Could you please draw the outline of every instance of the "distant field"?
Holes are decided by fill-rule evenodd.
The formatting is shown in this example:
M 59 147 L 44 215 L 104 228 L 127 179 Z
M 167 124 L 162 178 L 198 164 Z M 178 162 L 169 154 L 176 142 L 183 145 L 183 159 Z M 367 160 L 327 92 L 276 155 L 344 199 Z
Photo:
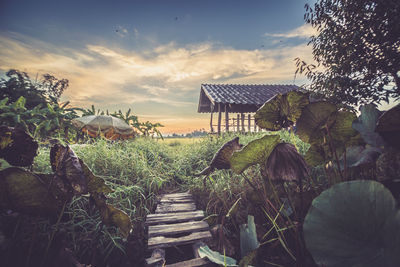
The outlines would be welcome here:
M 188 144 L 192 144 L 197 142 L 201 140 L 206 137 L 196 137 L 192 138 L 164 138 L 164 140 L 159 139 L 158 141 L 172 146 L 175 145 Z

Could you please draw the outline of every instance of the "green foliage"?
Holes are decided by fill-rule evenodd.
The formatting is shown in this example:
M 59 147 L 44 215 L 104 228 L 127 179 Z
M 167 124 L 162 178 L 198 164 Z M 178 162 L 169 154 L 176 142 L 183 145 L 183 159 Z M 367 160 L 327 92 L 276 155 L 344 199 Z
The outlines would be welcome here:
M 279 142 L 280 138 L 279 135 L 265 135 L 264 137 L 252 141 L 241 150 L 237 152 L 234 152 L 230 160 L 232 170 L 239 174 L 249 167 L 256 164 L 265 164 L 270 154 L 275 147 Z
M 257 125 L 261 128 L 273 131 L 275 131 L 292 126 L 297 120 L 300 116 L 303 108 L 309 103 L 308 94 L 296 91 L 291 91 L 284 94 L 278 94 L 273 97 L 266 102 L 264 104 L 260 109 L 258 109 L 254 117 Z
M 378 110 L 374 104 L 367 104 L 369 105 L 364 105 L 360 107 L 361 114 L 357 119 L 353 121 L 352 127 L 360 133 L 362 138 L 366 143 L 375 147 L 381 147 L 384 145 L 382 137 L 377 133 L 375 131 L 376 125 L 380 116 L 382 112 Z
M 244 224 L 240 225 L 240 242 L 241 256 L 242 258 L 258 248 L 260 244 L 259 243 L 257 239 L 256 228 L 254 221 L 254 216 L 248 215 L 247 222 L 247 224 Z
M 400 9 L 400 1 L 392 0 L 374 0 L 370 1 L 358 0 L 318 0 L 313 7 L 306 5 L 305 21 L 318 31 L 311 39 L 309 43 L 312 47 L 314 59 L 318 66 L 322 66 L 322 70 L 297 58 L 297 71 L 303 72 L 311 81 L 311 90 L 321 93 L 336 103 L 345 103 L 353 105 L 363 104 L 372 102 L 387 101 L 391 97 L 399 99 L 400 95 L 400 79 L 399 75 L 400 57 L 400 32 L 398 27 L 400 20 L 398 13 Z
M 314 199 L 311 207 L 305 219 L 303 227 L 306 245 L 317 264 L 329 266 L 397 266 L 400 261 L 400 234 L 398 230 L 400 226 L 400 213 L 397 209 L 395 200 L 391 194 L 382 184 L 372 181 L 353 181 L 336 184 Z

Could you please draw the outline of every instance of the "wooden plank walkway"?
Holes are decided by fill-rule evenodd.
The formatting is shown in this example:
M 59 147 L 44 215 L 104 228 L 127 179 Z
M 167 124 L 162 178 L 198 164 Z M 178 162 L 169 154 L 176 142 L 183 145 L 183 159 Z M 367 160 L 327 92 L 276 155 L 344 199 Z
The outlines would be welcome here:
M 163 195 L 156 209 L 155 214 L 149 214 L 146 219 L 145 225 L 148 226 L 148 249 L 152 251 L 152 256 L 146 260 L 148 266 L 186 267 L 215 266 L 204 258 L 198 258 L 197 249 L 205 243 L 201 242 L 212 238 L 208 223 L 200 220 L 204 218 L 204 212 L 201 210 L 197 210 L 193 199 L 191 193 L 175 193 Z M 192 243 L 194 259 L 184 261 L 172 264 L 165 265 L 165 248 L 183 245 L 187 245 Z

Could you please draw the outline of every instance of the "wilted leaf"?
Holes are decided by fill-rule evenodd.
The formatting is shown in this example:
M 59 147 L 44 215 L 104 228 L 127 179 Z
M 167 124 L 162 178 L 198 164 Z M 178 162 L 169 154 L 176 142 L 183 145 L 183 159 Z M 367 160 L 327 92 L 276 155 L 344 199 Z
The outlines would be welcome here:
M 297 151 L 297 150 L 293 144 L 285 143 L 278 143 L 273 150 L 268 158 L 266 163 L 265 168 L 270 179 L 278 179 L 288 181 L 298 180 L 308 176 L 307 164 L 304 159 Z
M 396 207 L 396 202 L 391 193 L 380 183 L 373 181 L 359 181 L 344 182 L 337 184 L 321 193 L 313 202 L 304 222 L 303 228 L 306 245 L 318 265 L 325 266 L 356 266 L 371 267 L 382 266 L 393 267 L 398 266 L 400 259 L 400 214 Z
M 292 91 L 285 94 L 280 94 L 276 95 L 265 103 L 255 114 L 255 121 L 258 126 L 265 129 L 274 131 L 291 126 L 295 123 L 300 116 L 303 108 L 309 103 L 308 94 L 296 91 Z
M 400 150 L 400 104 L 398 104 L 381 115 L 377 123 L 377 125 L 375 131 L 380 134 L 387 143 L 392 146 Z
M 54 197 L 51 191 L 49 192 L 48 187 L 38 176 L 28 171 L 16 167 L 13 167 L 0 171 L 0 207 L 3 209 L 9 209 L 27 214 L 41 216 L 55 216 L 58 214 L 62 204 L 60 200 Z
M 240 225 L 240 239 L 241 257 L 245 257 L 247 255 L 251 252 L 257 249 L 260 245 L 257 239 L 256 229 L 254 221 L 254 216 L 248 215 L 248 220 L 247 224 L 244 224 Z
M 0 158 L 4 158 L 9 164 L 16 166 L 28 166 L 32 164 L 34 159 L 37 153 L 38 146 L 37 142 L 33 140 L 33 138 L 24 131 L 20 129 L 6 126 L 2 125 L 0 128 Z
M 87 181 L 85 177 L 83 172 L 82 167 L 78 158 L 72 149 L 68 145 L 64 146 L 60 144 L 55 144 L 50 151 L 50 160 L 52 168 L 54 172 L 54 181 L 59 188 L 66 192 L 70 192 L 76 195 L 79 195 L 87 192 Z
M 112 206 L 112 205 L 108 204 L 104 204 L 99 206 L 101 218 L 104 224 L 108 226 L 116 226 L 120 229 L 119 230 L 124 238 L 127 238 L 132 228 L 132 224 L 130 219 L 128 215 L 123 211 Z
M 217 264 L 219 264 L 225 266 L 237 266 L 236 260 L 232 258 L 222 255 L 218 252 L 212 250 L 207 246 L 203 246 L 198 249 L 199 256 L 202 257 L 200 258 L 206 257 L 211 261 Z
M 106 195 L 113 192 L 111 188 L 106 185 L 103 179 L 93 174 L 93 173 L 85 163 L 80 159 L 79 159 L 83 172 L 87 180 L 87 186 L 88 192 L 92 195 L 97 194 L 101 194 Z
M 347 145 L 347 144 L 351 139 L 357 135 L 357 131 L 356 131 L 352 128 L 352 124 L 355 119 L 357 118 L 355 113 L 348 111 L 338 111 L 336 114 L 334 123 L 333 124 L 329 129 L 335 146 L 337 147 L 339 145 L 334 143 L 339 141 L 342 145 Z
M 251 166 L 257 164 L 265 164 L 265 163 L 269 156 L 272 151 L 279 142 L 280 138 L 279 135 L 266 135 L 259 139 L 254 140 L 249 143 L 241 150 L 237 152 L 233 153 L 233 154 L 230 160 L 231 167 L 233 171 L 240 174 L 246 169 Z
M 206 175 L 210 174 L 212 172 L 216 169 L 230 169 L 231 167 L 230 163 L 230 159 L 235 151 L 239 150 L 243 147 L 242 146 L 239 142 L 239 137 L 236 137 L 230 141 L 226 142 L 215 154 L 209 166 L 201 172 L 200 173 L 195 175 L 195 176 Z
M 324 132 L 322 131 L 323 127 L 330 123 L 333 115 L 336 111 L 336 105 L 326 102 L 321 101 L 317 102 L 311 103 L 304 108 L 302 113 L 296 124 L 297 133 L 302 141 L 306 142 L 311 144 L 316 143 L 320 144 L 324 142 Z
M 400 178 L 400 151 L 396 151 L 392 150 L 394 151 L 388 151 L 384 153 L 381 154 L 378 158 L 376 162 L 376 174 L 379 181 L 398 179 Z
M 374 147 L 369 147 L 365 148 L 361 146 L 358 146 L 354 147 L 348 147 L 346 150 L 346 164 L 348 168 L 374 164 L 381 153 L 381 149 Z M 344 170 L 344 155 L 339 159 L 341 170 Z
M 360 107 L 361 115 L 353 122 L 352 127 L 359 132 L 366 143 L 376 147 L 382 147 L 384 144 L 382 137 L 377 133 L 375 132 L 376 126 L 378 119 L 382 113 L 382 112 L 378 110 L 374 104 L 369 104 Z

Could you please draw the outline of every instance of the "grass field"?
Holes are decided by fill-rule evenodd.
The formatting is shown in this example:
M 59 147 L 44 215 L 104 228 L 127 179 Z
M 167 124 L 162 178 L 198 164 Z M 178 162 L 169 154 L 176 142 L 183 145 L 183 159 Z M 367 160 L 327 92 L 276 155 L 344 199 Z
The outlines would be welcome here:
M 76 145 L 72 146 L 77 155 L 89 166 L 96 175 L 101 176 L 114 191 L 110 196 L 108 202 L 125 211 L 131 218 L 134 225 L 133 233 L 128 241 L 123 241 L 116 228 L 112 227 L 101 228 L 99 215 L 97 211 L 92 211 L 90 202 L 87 196 L 76 197 L 67 208 L 65 215 L 66 219 L 59 224 L 59 229 L 64 235 L 64 241 L 82 263 L 92 263 L 96 266 L 120 266 L 125 262 L 142 262 L 145 256 L 145 229 L 143 225 L 146 215 L 154 210 L 157 196 L 164 192 L 191 190 L 195 198 L 198 208 L 206 211 L 211 226 L 216 225 L 229 210 L 234 202 L 241 198 L 238 214 L 226 224 L 227 231 L 232 231 L 232 240 L 238 240 L 237 229 L 238 225 L 246 222 L 247 214 L 254 214 L 259 225 L 265 224 L 265 217 L 257 206 L 259 201 L 252 188 L 245 182 L 245 177 L 250 177 L 254 185 L 260 188 L 263 182 L 257 167 L 250 168 L 245 175 L 236 175 L 227 170 L 217 171 L 210 176 L 211 182 L 207 182 L 205 187 L 201 178 L 196 178 L 192 175 L 197 173 L 207 166 L 214 154 L 222 144 L 236 136 L 235 134 L 226 134 L 221 137 L 211 136 L 200 138 L 167 138 L 163 141 L 146 138 L 138 138 L 132 141 L 112 142 L 105 140 L 99 140 L 92 144 Z M 39 254 L 44 249 L 43 244 L 47 244 L 48 234 L 53 224 L 43 220 L 37 221 L 30 219 L 18 223 L 15 238 L 29 248 L 31 241 L 28 230 L 36 226 L 39 230 L 33 252 Z M 49 147 L 40 147 L 39 154 L 35 159 L 33 171 L 51 173 L 51 168 L 49 162 Z M 295 144 L 301 153 L 305 153 L 308 147 L 292 134 L 283 131 L 279 133 L 282 139 Z M 240 143 L 245 144 L 266 133 L 240 135 Z M 235 250 L 233 256 L 239 257 L 240 251 Z M 98 245 L 96 249 L 92 248 L 94 242 Z M 96 262 L 93 262 L 94 252 L 96 256 Z M 3 223 L 16 223 L 11 220 Z M 22 249 L 20 253 L 27 253 Z

